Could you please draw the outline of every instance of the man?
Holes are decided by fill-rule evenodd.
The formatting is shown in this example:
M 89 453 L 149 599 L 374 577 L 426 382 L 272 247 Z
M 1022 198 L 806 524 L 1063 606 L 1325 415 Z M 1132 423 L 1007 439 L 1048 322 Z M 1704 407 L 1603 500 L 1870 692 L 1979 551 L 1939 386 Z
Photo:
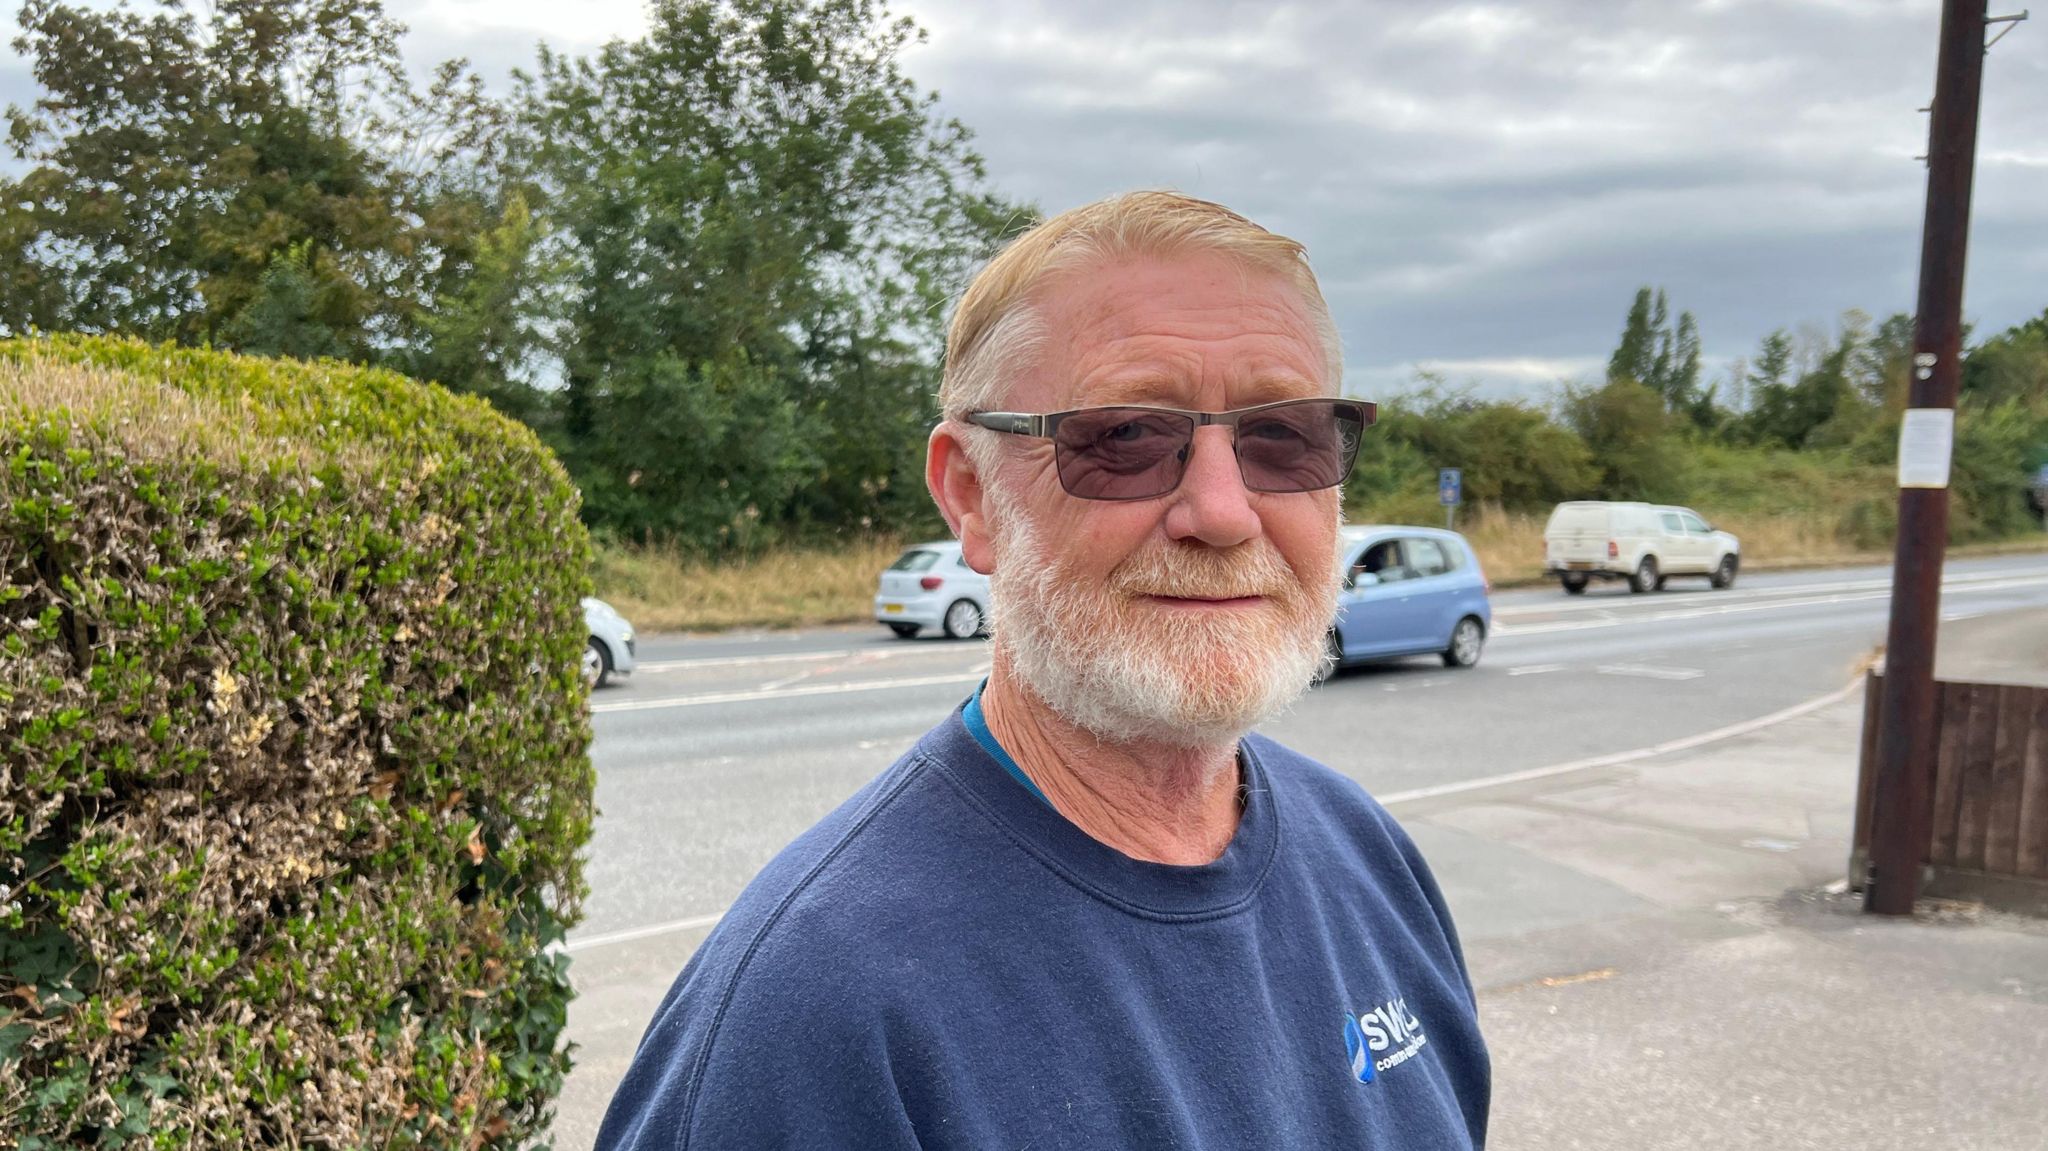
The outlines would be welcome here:
M 1336 397 L 1342 362 L 1333 324 L 1300 247 L 1216 205 L 1168 193 L 1136 193 L 1064 213 L 1017 240 L 976 277 L 955 314 L 926 478 L 969 563 L 992 577 L 993 669 L 981 689 L 893 766 L 767 865 L 691 961 L 655 1018 L 600 1133 L 600 1148 L 1474 1148 L 1484 1141 L 1490 1075 L 1471 988 L 1445 906 L 1411 841 L 1355 783 L 1247 731 L 1295 698 L 1317 673 L 1334 608 L 1340 483 L 1373 408 Z

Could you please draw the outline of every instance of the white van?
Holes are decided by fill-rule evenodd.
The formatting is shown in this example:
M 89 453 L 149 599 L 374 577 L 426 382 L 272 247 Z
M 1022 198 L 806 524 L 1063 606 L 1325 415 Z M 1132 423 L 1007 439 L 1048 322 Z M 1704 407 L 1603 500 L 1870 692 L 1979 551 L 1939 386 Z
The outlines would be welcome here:
M 1546 572 L 1557 577 L 1568 594 L 1581 594 L 1592 579 L 1626 579 L 1635 593 L 1658 589 L 1673 575 L 1705 575 L 1716 589 L 1733 586 L 1740 564 L 1740 543 L 1733 534 L 1716 530 L 1690 508 L 1631 502 L 1574 501 L 1556 506 L 1545 530 Z

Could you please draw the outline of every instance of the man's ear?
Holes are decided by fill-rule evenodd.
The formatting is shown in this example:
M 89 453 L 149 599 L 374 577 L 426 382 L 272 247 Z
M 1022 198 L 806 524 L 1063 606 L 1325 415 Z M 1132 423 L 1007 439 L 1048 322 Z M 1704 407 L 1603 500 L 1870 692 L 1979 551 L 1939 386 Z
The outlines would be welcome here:
M 981 477 L 961 441 L 962 430 L 943 420 L 932 432 L 928 444 L 926 475 L 928 488 L 949 526 L 961 543 L 963 557 L 973 570 L 986 574 L 994 571 L 994 556 L 987 504 L 988 496 Z

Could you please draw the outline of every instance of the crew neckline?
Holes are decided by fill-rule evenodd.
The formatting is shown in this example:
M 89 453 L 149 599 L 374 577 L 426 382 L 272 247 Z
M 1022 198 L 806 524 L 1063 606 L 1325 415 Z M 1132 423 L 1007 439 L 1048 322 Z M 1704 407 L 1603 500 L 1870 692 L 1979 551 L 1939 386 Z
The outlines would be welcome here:
M 965 701 L 920 743 L 919 755 L 948 779 L 978 811 L 1019 848 L 1089 895 L 1135 916 L 1173 920 L 1206 919 L 1235 913 L 1250 905 L 1276 857 L 1281 832 L 1269 774 L 1256 746 L 1260 737 L 1248 736 L 1240 742 L 1238 755 L 1244 792 L 1238 827 L 1224 853 L 1211 863 L 1187 866 L 1137 860 L 1093 838 L 1012 778 L 1001 762 L 980 743 L 965 724 Z

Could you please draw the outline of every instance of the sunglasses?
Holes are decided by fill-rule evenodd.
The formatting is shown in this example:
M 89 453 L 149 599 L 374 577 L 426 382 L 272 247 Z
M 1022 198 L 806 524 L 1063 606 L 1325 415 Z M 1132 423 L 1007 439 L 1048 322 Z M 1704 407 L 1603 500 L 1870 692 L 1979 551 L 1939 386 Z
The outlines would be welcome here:
M 1184 477 L 1196 429 L 1208 425 L 1229 426 L 1242 480 L 1249 491 L 1298 494 L 1337 486 L 1353 468 L 1364 430 L 1376 420 L 1376 403 L 1315 397 L 1213 413 L 1144 406 L 1093 407 L 1045 414 L 973 412 L 964 417 L 969 423 L 1003 433 L 1052 439 L 1061 487 L 1076 498 L 1121 501 L 1157 498 L 1173 491 Z

